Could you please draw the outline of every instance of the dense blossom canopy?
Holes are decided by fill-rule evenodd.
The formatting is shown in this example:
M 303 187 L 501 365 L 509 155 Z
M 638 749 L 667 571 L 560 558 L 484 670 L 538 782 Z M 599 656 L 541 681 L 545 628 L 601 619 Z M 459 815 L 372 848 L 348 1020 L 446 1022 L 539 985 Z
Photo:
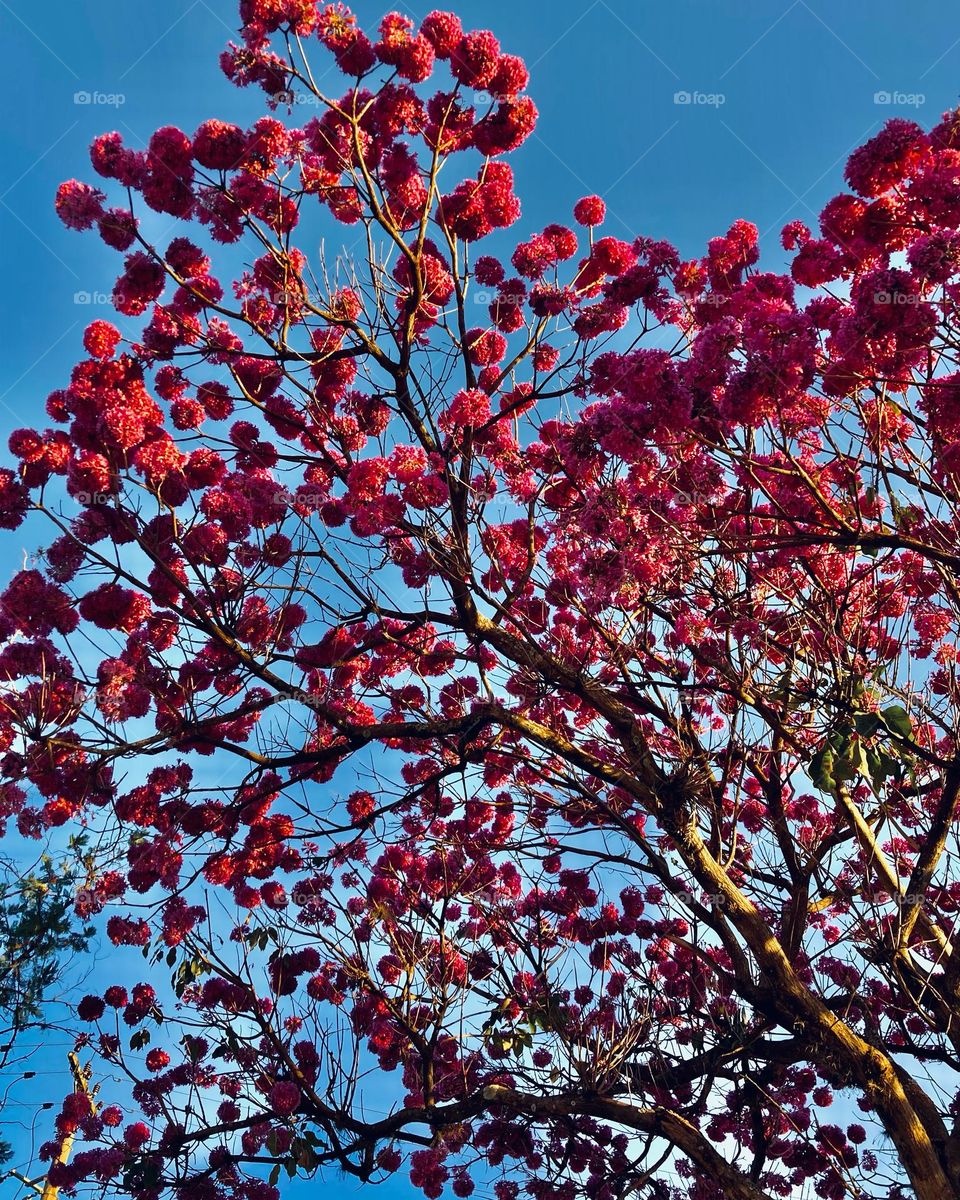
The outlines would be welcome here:
M 102 849 L 76 904 L 115 944 L 118 983 L 79 1001 L 80 1044 L 102 1089 L 67 1095 L 43 1154 L 63 1192 L 117 1186 L 133 1200 L 277 1200 L 280 1178 L 335 1167 L 368 1182 L 403 1170 L 428 1198 L 491 1187 L 497 1199 L 792 1197 L 960 1196 L 960 682 L 960 116 L 949 112 L 932 132 L 896 118 L 848 160 L 847 191 L 826 204 L 817 229 L 785 227 L 786 273 L 760 270 L 755 226 L 742 219 L 689 262 L 663 241 L 611 236 L 600 196 L 580 198 L 571 222 L 524 233 L 511 155 L 532 132 L 537 115 L 523 62 L 449 12 L 431 12 L 419 26 L 395 12 L 366 34 L 345 7 L 308 0 L 241 0 L 242 37 L 221 58 L 230 80 L 265 93 L 266 113 L 248 129 L 212 118 L 194 132 L 161 127 L 142 151 L 107 132 L 90 149 L 96 182 L 64 182 L 55 203 L 67 227 L 94 231 L 123 257 L 113 296 L 118 322 L 93 321 L 70 379 L 47 400 L 47 427 L 16 430 L 0 481 L 0 525 L 51 521 L 55 539 L 8 582 L 2 596 L 0 814 L 28 837 L 89 825 Z M 138 222 L 150 210 L 177 226 L 169 244 L 151 245 Z

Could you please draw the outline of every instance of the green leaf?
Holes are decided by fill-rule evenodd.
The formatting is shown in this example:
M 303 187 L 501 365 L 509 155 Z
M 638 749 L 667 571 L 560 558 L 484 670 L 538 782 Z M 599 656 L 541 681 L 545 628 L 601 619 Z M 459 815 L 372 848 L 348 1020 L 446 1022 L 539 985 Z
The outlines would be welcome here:
M 870 778 L 869 764 L 864 748 L 859 736 L 854 735 L 849 741 L 845 749 L 844 758 L 845 767 L 850 773 L 850 778 L 860 776 L 866 779 Z
M 317 1165 L 317 1158 L 310 1144 L 304 1138 L 296 1138 L 293 1142 L 291 1149 L 293 1157 L 299 1167 L 307 1170 L 311 1169 Z
M 878 795 L 888 779 L 901 778 L 903 771 L 903 765 L 897 757 L 893 754 L 881 749 L 867 751 L 869 775 L 874 792 Z
M 900 705 L 894 705 L 882 710 L 881 716 L 885 724 L 890 731 L 901 738 L 908 739 L 912 737 L 913 728 L 911 718 L 905 709 Z
M 835 750 L 833 772 L 834 780 L 838 785 L 856 777 L 857 771 L 850 754 L 851 745 L 850 738 L 842 739 Z
M 836 781 L 834 777 L 834 770 L 835 762 L 832 748 L 827 744 L 812 758 L 810 765 L 810 776 L 813 786 L 819 790 L 832 793 L 836 787 Z
M 854 721 L 857 732 L 860 736 L 868 738 L 874 736 L 882 727 L 884 723 L 880 715 L 875 712 L 857 714 Z

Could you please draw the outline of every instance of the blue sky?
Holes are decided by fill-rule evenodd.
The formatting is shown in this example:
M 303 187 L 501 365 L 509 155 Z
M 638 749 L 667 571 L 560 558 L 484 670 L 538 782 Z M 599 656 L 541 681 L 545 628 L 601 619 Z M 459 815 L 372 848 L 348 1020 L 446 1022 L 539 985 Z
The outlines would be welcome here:
M 916 0 L 909 9 L 894 0 L 849 0 L 840 6 L 823 0 L 597 0 L 466 0 L 458 7 L 468 25 L 493 27 L 506 47 L 528 59 L 541 120 L 536 135 L 515 158 L 524 203 L 523 234 L 568 215 L 573 201 L 589 189 L 608 197 L 611 233 L 665 237 L 691 255 L 741 215 L 765 230 L 770 267 L 783 260 L 776 233 L 788 218 L 811 219 L 838 187 L 845 156 L 890 115 L 914 116 L 929 124 L 960 99 L 960 16 L 936 0 Z M 141 145 L 159 124 L 177 123 L 189 131 L 212 114 L 241 121 L 260 112 L 258 95 L 235 91 L 219 73 L 216 56 L 235 28 L 237 0 L 48 0 L 41 8 L 21 0 L 0 0 L 0 35 L 5 46 L 0 151 L 6 169 L 0 187 L 0 259 L 4 353 L 0 362 L 0 437 L 36 414 L 47 392 L 62 383 L 78 352 L 84 323 L 110 309 L 77 301 L 110 292 L 118 261 L 94 236 L 82 237 L 61 228 L 51 209 L 56 185 L 67 176 L 91 177 L 86 148 L 93 135 L 114 128 Z M 374 25 L 382 13 L 379 0 L 360 0 L 356 11 L 365 24 Z M 675 103 L 677 93 L 690 95 L 691 103 Z
M 588 191 L 607 197 L 611 232 L 626 237 L 644 234 L 672 241 L 691 256 L 739 216 L 755 221 L 764 235 L 765 264 L 774 270 L 783 263 L 778 229 L 793 217 L 809 221 L 839 188 L 845 156 L 891 116 L 908 116 L 928 125 L 960 100 L 960 15 L 938 0 L 846 0 L 670 0 L 464 0 L 457 7 L 468 26 L 493 28 L 506 49 L 526 57 L 541 118 L 536 136 L 513 158 L 525 211 L 517 232 L 526 236 L 549 221 L 568 219 L 573 202 Z M 247 123 L 262 112 L 262 97 L 235 91 L 218 72 L 217 55 L 236 27 L 236 0 L 47 0 L 41 7 L 24 0 L 0 0 L 0 36 L 3 46 L 0 206 L 0 329 L 0 440 L 19 425 L 42 424 L 46 393 L 62 384 L 79 354 L 84 324 L 111 311 L 101 300 L 111 289 L 119 261 L 97 238 L 66 232 L 53 214 L 53 195 L 61 179 L 92 177 L 86 145 L 97 134 L 115 128 L 137 146 L 160 124 L 176 123 L 190 132 L 209 115 Z M 30 527 L 4 539 L 0 553 L 0 582 L 20 565 Z M 359 0 L 355 9 L 365 26 L 374 26 L 384 10 L 375 0 Z M 35 1064 L 40 1071 L 58 1071 L 64 1049 L 54 1046 Z M 31 1099 L 20 1087 L 17 1104 Z M 406 4 L 410 16 L 426 11 Z

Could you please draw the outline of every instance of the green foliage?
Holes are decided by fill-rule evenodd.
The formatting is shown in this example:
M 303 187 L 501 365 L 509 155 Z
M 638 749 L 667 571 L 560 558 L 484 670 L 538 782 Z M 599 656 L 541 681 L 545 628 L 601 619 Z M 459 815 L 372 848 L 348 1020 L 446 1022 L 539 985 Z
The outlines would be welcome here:
M 881 710 L 855 712 L 851 720 L 836 727 L 809 763 L 810 782 L 819 790 L 833 794 L 844 785 L 859 777 L 865 779 L 878 796 L 888 779 L 900 779 L 910 771 L 911 757 L 909 749 L 901 744 L 912 740 L 913 728 L 910 716 L 901 705 L 892 705 Z
M 21 875 L 7 862 L 0 882 L 0 1016 L 14 1034 L 31 1021 L 39 1019 L 44 999 L 60 974 L 64 955 L 83 951 L 94 929 L 77 927 L 72 905 L 78 880 L 72 863 L 55 864 L 50 855 L 44 855 L 31 873 Z

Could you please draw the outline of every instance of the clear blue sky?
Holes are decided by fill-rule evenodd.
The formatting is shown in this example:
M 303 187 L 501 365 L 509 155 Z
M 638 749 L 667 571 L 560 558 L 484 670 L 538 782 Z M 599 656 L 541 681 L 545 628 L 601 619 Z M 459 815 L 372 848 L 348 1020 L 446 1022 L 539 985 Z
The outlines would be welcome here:
M 458 7 L 468 25 L 493 27 L 506 47 L 525 56 L 533 71 L 532 91 L 542 115 L 537 134 L 515 158 L 524 204 L 523 233 L 568 214 L 573 200 L 589 189 L 608 197 L 612 233 L 666 237 L 691 255 L 738 216 L 752 219 L 766 232 L 770 266 L 782 260 L 776 234 L 786 219 L 811 219 L 838 187 L 846 153 L 892 114 L 931 122 L 960 99 L 960 14 L 938 0 L 844 0 L 669 0 L 464 0 Z M 159 124 L 176 123 L 191 132 L 208 115 L 245 119 L 256 114 L 259 95 L 235 91 L 218 72 L 217 54 L 236 28 L 237 0 L 0 0 L 0 35 L 3 47 L 0 207 L 0 258 L 4 352 L 0 361 L 0 437 L 38 412 L 46 392 L 59 385 L 77 354 L 84 322 L 110 310 L 75 303 L 76 293 L 109 293 L 118 259 L 94 237 L 62 230 L 51 209 L 56 184 L 67 176 L 92 178 L 86 148 L 94 134 L 115 128 L 141 146 Z M 378 0 L 359 0 L 356 10 L 364 24 L 375 25 L 383 11 Z M 724 103 L 674 103 L 677 91 Z M 877 92 L 899 99 L 922 98 L 924 103 L 877 104 Z M 97 102 L 122 95 L 121 106 Z
M 775 270 L 783 261 L 778 229 L 792 217 L 810 221 L 840 186 L 844 158 L 891 115 L 912 117 L 928 125 L 960 100 L 960 12 L 939 0 L 844 0 L 668 0 L 463 0 L 456 7 L 470 27 L 493 27 L 507 50 L 524 55 L 533 72 L 531 91 L 542 114 L 537 134 L 514 158 L 524 205 L 522 235 L 569 215 L 574 200 L 588 191 L 607 197 L 613 234 L 665 237 L 691 256 L 739 216 L 755 221 L 764 234 L 765 263 Z M 0 297 L 0 441 L 17 425 L 44 423 L 43 402 L 78 359 L 83 326 L 95 316 L 110 317 L 109 308 L 77 300 L 110 292 L 119 261 L 95 236 L 72 234 L 61 227 L 51 207 L 56 186 L 64 177 L 92 178 L 86 145 L 99 132 L 117 128 L 131 144 L 142 145 L 159 124 L 176 123 L 190 132 L 210 115 L 247 123 L 262 111 L 260 94 L 236 92 L 220 75 L 216 56 L 235 31 L 237 0 L 0 0 L 0 36 L 4 50 L 0 143 L 0 270 L 4 284 Z M 0 545 L 0 584 L 20 563 L 25 530 Z M 372 0 L 360 0 L 354 7 L 365 26 L 375 26 L 384 9 Z M 58 1047 L 35 1064 L 41 1071 L 59 1068 L 63 1051 Z M 427 10 L 403 5 L 415 17 Z

